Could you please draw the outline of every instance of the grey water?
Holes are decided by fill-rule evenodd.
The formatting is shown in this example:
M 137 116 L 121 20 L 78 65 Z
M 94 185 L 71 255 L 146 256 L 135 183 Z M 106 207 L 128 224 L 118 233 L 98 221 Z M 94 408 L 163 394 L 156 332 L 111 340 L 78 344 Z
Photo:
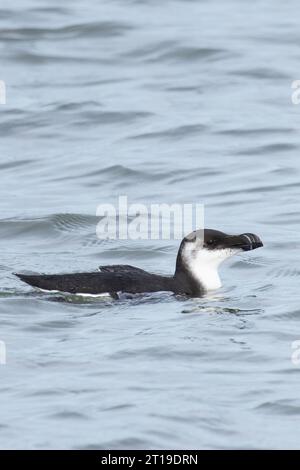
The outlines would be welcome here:
M 16 0 L 0 6 L 0 79 L 6 83 L 6 104 L 0 105 L 0 274 L 0 339 L 6 347 L 6 364 L 0 364 L 0 448 L 5 449 L 241 449 L 300 448 L 300 368 L 295 341 L 300 340 L 299 267 L 300 195 L 300 107 L 292 103 L 292 82 L 299 77 L 299 24 L 296 0 L 237 1 L 147 0 L 90 0 L 83 2 L 48 0 Z M 39 293 L 22 283 L 12 273 L 24 270 L 51 273 L 96 270 L 100 264 L 129 263 L 159 273 L 173 273 L 178 244 L 177 240 L 99 240 L 96 235 L 96 207 L 102 203 L 115 203 L 119 195 L 127 195 L 130 203 L 205 203 L 205 226 L 233 233 L 254 232 L 263 239 L 264 248 L 232 258 L 221 269 L 223 288 L 200 299 L 180 299 L 167 295 L 145 296 L 126 300 L 92 299 Z

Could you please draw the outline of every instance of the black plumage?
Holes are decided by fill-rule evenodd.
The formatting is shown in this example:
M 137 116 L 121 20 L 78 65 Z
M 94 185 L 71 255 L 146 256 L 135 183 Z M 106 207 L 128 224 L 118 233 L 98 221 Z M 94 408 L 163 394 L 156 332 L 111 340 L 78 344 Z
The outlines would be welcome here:
M 173 276 L 165 276 L 150 273 L 139 268 L 128 265 L 122 265 L 100 266 L 100 271 L 96 272 L 65 274 L 40 274 L 36 275 L 24 274 L 15 274 L 18 278 L 30 285 L 46 291 L 57 291 L 74 294 L 98 295 L 108 293 L 115 297 L 121 292 L 133 294 L 149 292 L 168 291 L 177 294 L 185 294 L 191 296 L 200 296 L 205 292 L 205 288 L 189 264 L 201 249 L 211 253 L 220 250 L 236 249 L 237 251 L 255 249 L 262 245 L 261 240 L 254 234 L 231 235 L 215 230 L 206 229 L 202 231 L 194 231 L 182 240 L 177 256 L 175 272 Z M 184 256 L 187 251 L 190 256 Z

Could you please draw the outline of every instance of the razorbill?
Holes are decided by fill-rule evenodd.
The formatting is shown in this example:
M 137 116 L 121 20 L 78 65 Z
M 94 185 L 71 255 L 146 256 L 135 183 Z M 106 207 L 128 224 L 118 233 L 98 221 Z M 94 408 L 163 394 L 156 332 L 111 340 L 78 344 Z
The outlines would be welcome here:
M 193 231 L 181 241 L 177 257 L 174 276 L 165 276 L 150 273 L 142 269 L 128 265 L 120 265 L 100 266 L 98 272 L 46 275 L 36 275 L 16 274 L 21 280 L 44 291 L 52 291 L 91 296 L 110 295 L 117 299 L 122 292 L 132 294 L 165 291 L 196 297 L 203 295 L 207 291 L 222 287 L 218 272 L 218 267 L 224 260 L 237 253 L 255 249 L 264 245 L 258 236 L 251 233 L 246 233 L 239 235 L 229 235 L 220 231 L 209 229 Z

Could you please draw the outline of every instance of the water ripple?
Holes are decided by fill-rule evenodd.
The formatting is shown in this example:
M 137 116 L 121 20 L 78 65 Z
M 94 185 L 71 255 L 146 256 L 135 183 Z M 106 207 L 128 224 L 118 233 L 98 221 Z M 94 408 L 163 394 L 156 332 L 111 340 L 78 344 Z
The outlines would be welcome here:
M 122 35 L 128 31 L 132 30 L 133 27 L 127 24 L 111 21 L 95 21 L 97 22 L 70 25 L 62 27 L 52 28 L 35 28 L 31 27 L 25 28 L 4 28 L 0 29 L 0 41 L 6 42 L 13 41 L 29 41 L 45 39 L 49 39 L 57 41 L 84 37 L 85 38 L 93 38 L 97 37 L 101 38 L 118 36 Z

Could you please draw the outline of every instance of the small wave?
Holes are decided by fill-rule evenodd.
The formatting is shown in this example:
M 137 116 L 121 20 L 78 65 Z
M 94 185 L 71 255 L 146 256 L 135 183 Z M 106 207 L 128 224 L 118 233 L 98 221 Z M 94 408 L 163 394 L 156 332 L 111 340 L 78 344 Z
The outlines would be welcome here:
M 293 144 L 289 143 L 278 143 L 276 144 L 272 144 L 259 146 L 254 148 L 250 148 L 237 151 L 235 154 L 238 155 L 263 155 L 277 153 L 286 152 L 298 149 L 298 145 Z
M 1 238 L 10 238 L 8 239 L 19 237 L 38 235 L 42 237 L 51 234 L 51 228 L 52 224 L 50 223 L 49 219 L 45 218 L 32 218 L 28 219 L 14 218 L 7 219 L 0 219 L 0 230 Z
M 156 138 L 165 139 L 172 139 L 173 141 L 178 139 L 182 139 L 189 136 L 198 135 L 202 134 L 206 128 L 206 126 L 202 124 L 192 124 L 190 125 L 185 125 L 164 130 L 160 131 L 156 131 L 135 135 L 128 138 L 131 139 L 158 139 Z
M 274 184 L 262 186 L 245 187 L 232 190 L 220 191 L 216 193 L 215 192 L 206 194 L 206 197 L 214 197 L 239 195 L 240 200 L 239 200 L 238 204 L 242 203 L 241 202 L 241 194 L 245 195 L 246 194 L 254 194 L 258 196 L 261 194 L 273 192 L 277 192 L 281 189 L 282 190 L 287 190 L 293 188 L 299 188 L 299 182 L 292 182 L 290 183 Z M 228 201 L 218 203 L 218 205 L 228 205 Z M 277 223 L 282 224 L 282 220 Z M 233 203 L 234 205 L 234 200 Z
M 110 449 L 114 450 L 127 449 L 138 449 L 136 450 L 151 449 L 158 448 L 158 443 L 154 444 L 154 443 L 146 439 L 141 439 L 138 437 L 127 437 L 129 438 L 111 440 L 109 441 L 102 440 L 98 443 L 91 443 L 84 446 L 78 446 L 74 447 L 74 449 L 87 450 L 101 450 Z
M 133 169 L 123 165 L 113 165 L 111 166 L 102 168 L 87 172 L 87 173 L 54 178 L 55 181 L 74 179 L 87 179 L 90 186 L 111 185 L 113 184 L 122 187 L 134 184 L 135 183 L 139 184 L 142 182 L 164 181 L 168 184 L 172 184 L 183 181 L 189 178 L 191 180 L 196 180 L 202 177 L 213 176 L 220 174 L 222 170 L 214 170 L 209 168 L 193 169 L 182 169 L 179 174 L 178 170 L 159 171 L 151 170 L 147 171 L 145 170 Z
M 62 40 L 78 38 L 103 38 L 107 37 L 120 36 L 133 29 L 133 26 L 119 22 L 109 21 L 105 21 L 101 22 L 84 23 L 55 28 L 37 28 L 33 27 L 25 28 L 2 28 L 0 31 L 0 41 L 28 41 L 44 39 L 48 39 L 60 41 Z
M 198 305 L 191 308 L 183 309 L 180 313 L 187 314 L 202 313 L 213 314 L 233 314 L 237 316 L 254 315 L 262 314 L 263 310 L 258 308 L 248 309 L 242 309 L 238 307 L 232 307 L 218 306 L 212 305 L 214 306 L 204 305 Z
M 5 162 L 0 164 L 0 170 L 8 170 L 13 168 L 17 168 L 17 167 L 26 165 L 31 163 L 35 160 L 31 160 L 27 159 L 25 160 L 14 160 Z
M 297 310 L 287 311 L 286 312 L 274 313 L 272 314 L 272 318 L 274 318 L 282 320 L 295 320 L 299 321 L 300 319 L 300 311 L 298 308 Z
M 73 328 L 77 321 L 69 319 L 67 320 L 55 320 L 40 322 L 33 324 L 29 326 L 26 326 L 22 329 L 26 331 L 37 332 L 42 331 L 40 332 L 47 331 L 57 330 L 64 329 L 62 330 Z
M 25 133 L 30 133 L 28 134 L 34 133 L 45 127 L 49 125 L 49 124 L 45 116 L 43 118 L 40 114 L 36 115 L 32 114 L 31 116 L 29 113 L 26 119 L 18 117 L 14 119 L 6 119 L 6 122 L 1 123 L 0 130 L 0 135 L 4 138 L 12 136 L 16 134 Z
M 75 421 L 82 420 L 87 420 L 89 419 L 88 415 L 84 413 L 79 413 L 78 411 L 74 411 L 67 410 L 59 412 L 50 415 L 49 418 L 52 419 L 73 420 L 77 420 Z
M 214 60 L 224 59 L 224 57 L 227 53 L 227 51 L 220 49 L 215 48 L 187 47 L 177 46 L 168 51 L 162 53 L 150 58 L 149 61 L 154 62 L 193 62 L 207 60 L 213 61 Z
M 62 232 L 72 232 L 76 231 L 76 232 L 84 230 L 84 231 L 89 230 L 92 226 L 94 229 L 99 219 L 96 216 L 71 213 L 63 213 L 61 214 L 55 214 L 49 217 L 49 221 L 54 228 Z
M 44 6 L 40 7 L 36 7 L 30 8 L 29 7 L 28 12 L 32 14 L 37 13 L 41 13 L 63 15 L 70 15 L 71 12 L 70 9 L 64 7 L 56 6 Z
M 93 57 L 69 55 L 58 55 L 42 54 L 26 51 L 16 52 L 5 58 L 10 61 L 34 65 L 47 65 L 53 63 L 60 63 L 64 64 L 68 63 L 80 65 L 78 64 L 82 63 L 110 63 L 114 59 L 105 58 L 101 57 Z
M 99 107 L 102 105 L 94 103 L 93 105 L 84 102 L 82 103 L 74 103 L 58 106 L 53 106 L 49 110 L 49 106 L 37 112 L 28 112 L 25 117 L 20 118 L 17 114 L 14 118 L 8 119 L 1 123 L 0 130 L 0 135 L 6 138 L 13 135 L 25 134 L 36 135 L 39 137 L 43 136 L 43 131 L 54 132 L 61 131 L 61 126 L 65 127 L 68 126 L 76 133 L 73 138 L 78 134 L 78 127 L 82 128 L 84 127 L 109 125 L 113 124 L 126 125 L 147 118 L 153 114 L 141 111 L 130 112 L 94 110 L 86 110 L 87 106 Z
M 131 169 L 131 168 L 121 165 L 114 165 L 107 167 L 91 172 L 89 172 L 82 176 L 104 176 L 109 179 L 120 178 L 127 178 L 131 179 L 148 177 L 152 178 L 152 175 L 150 175 L 146 172 Z
M 282 415 L 290 415 L 295 416 L 300 415 L 300 402 L 293 400 L 282 399 L 266 402 L 259 405 L 255 408 L 258 411 L 272 414 L 273 416 L 277 414 Z
M 239 136 L 244 136 L 246 137 L 254 135 L 254 136 L 261 135 L 270 135 L 287 134 L 296 133 L 296 130 L 291 128 L 279 128 L 273 127 L 275 128 L 250 128 L 246 129 L 242 128 L 238 129 L 229 129 L 216 131 L 215 133 L 220 135 Z
M 66 234 L 70 235 L 72 233 L 89 235 L 93 232 L 93 236 L 96 240 L 95 228 L 100 219 L 98 217 L 90 215 L 63 213 L 61 214 L 55 214 L 43 217 L 29 218 L 28 219 L 22 218 L 4 219 L 0 220 L 0 230 L 1 238 L 16 239 L 19 237 L 24 238 L 25 236 L 30 238 L 33 244 L 38 237 L 45 241 L 62 234 Z M 100 242 L 97 238 L 97 242 L 100 243 Z
M 230 74 L 233 75 L 252 78 L 264 79 L 268 79 L 273 81 L 275 79 L 289 79 L 290 77 L 289 75 L 282 72 L 273 68 L 272 69 L 268 68 L 252 68 L 254 69 L 230 71 Z
M 300 275 L 300 270 L 296 268 L 286 267 L 279 267 L 281 268 L 274 269 L 267 271 L 266 275 L 267 275 L 269 279 L 280 278 L 292 278 L 299 277 Z
M 247 258 L 242 256 L 241 259 L 238 260 L 232 263 L 233 268 L 234 267 L 249 268 L 253 268 L 269 266 L 270 264 L 274 264 L 278 261 L 276 260 L 267 260 L 261 257 L 255 257 Z
M 128 123 L 133 122 L 140 119 L 147 118 L 152 115 L 152 113 L 140 111 L 123 111 L 125 112 L 117 111 L 82 111 L 80 114 L 80 119 L 72 124 L 82 127 L 90 124 L 90 122 L 100 124 L 111 124 L 118 123 L 128 125 Z
M 86 109 L 90 110 L 90 108 L 97 108 L 102 107 L 100 103 L 96 101 L 82 101 L 78 102 L 71 102 L 60 104 L 62 103 L 56 102 L 52 103 L 48 105 L 47 106 L 47 107 L 51 106 L 51 110 L 55 112 L 63 111 L 64 112 L 72 112 L 77 111 L 81 112 Z

